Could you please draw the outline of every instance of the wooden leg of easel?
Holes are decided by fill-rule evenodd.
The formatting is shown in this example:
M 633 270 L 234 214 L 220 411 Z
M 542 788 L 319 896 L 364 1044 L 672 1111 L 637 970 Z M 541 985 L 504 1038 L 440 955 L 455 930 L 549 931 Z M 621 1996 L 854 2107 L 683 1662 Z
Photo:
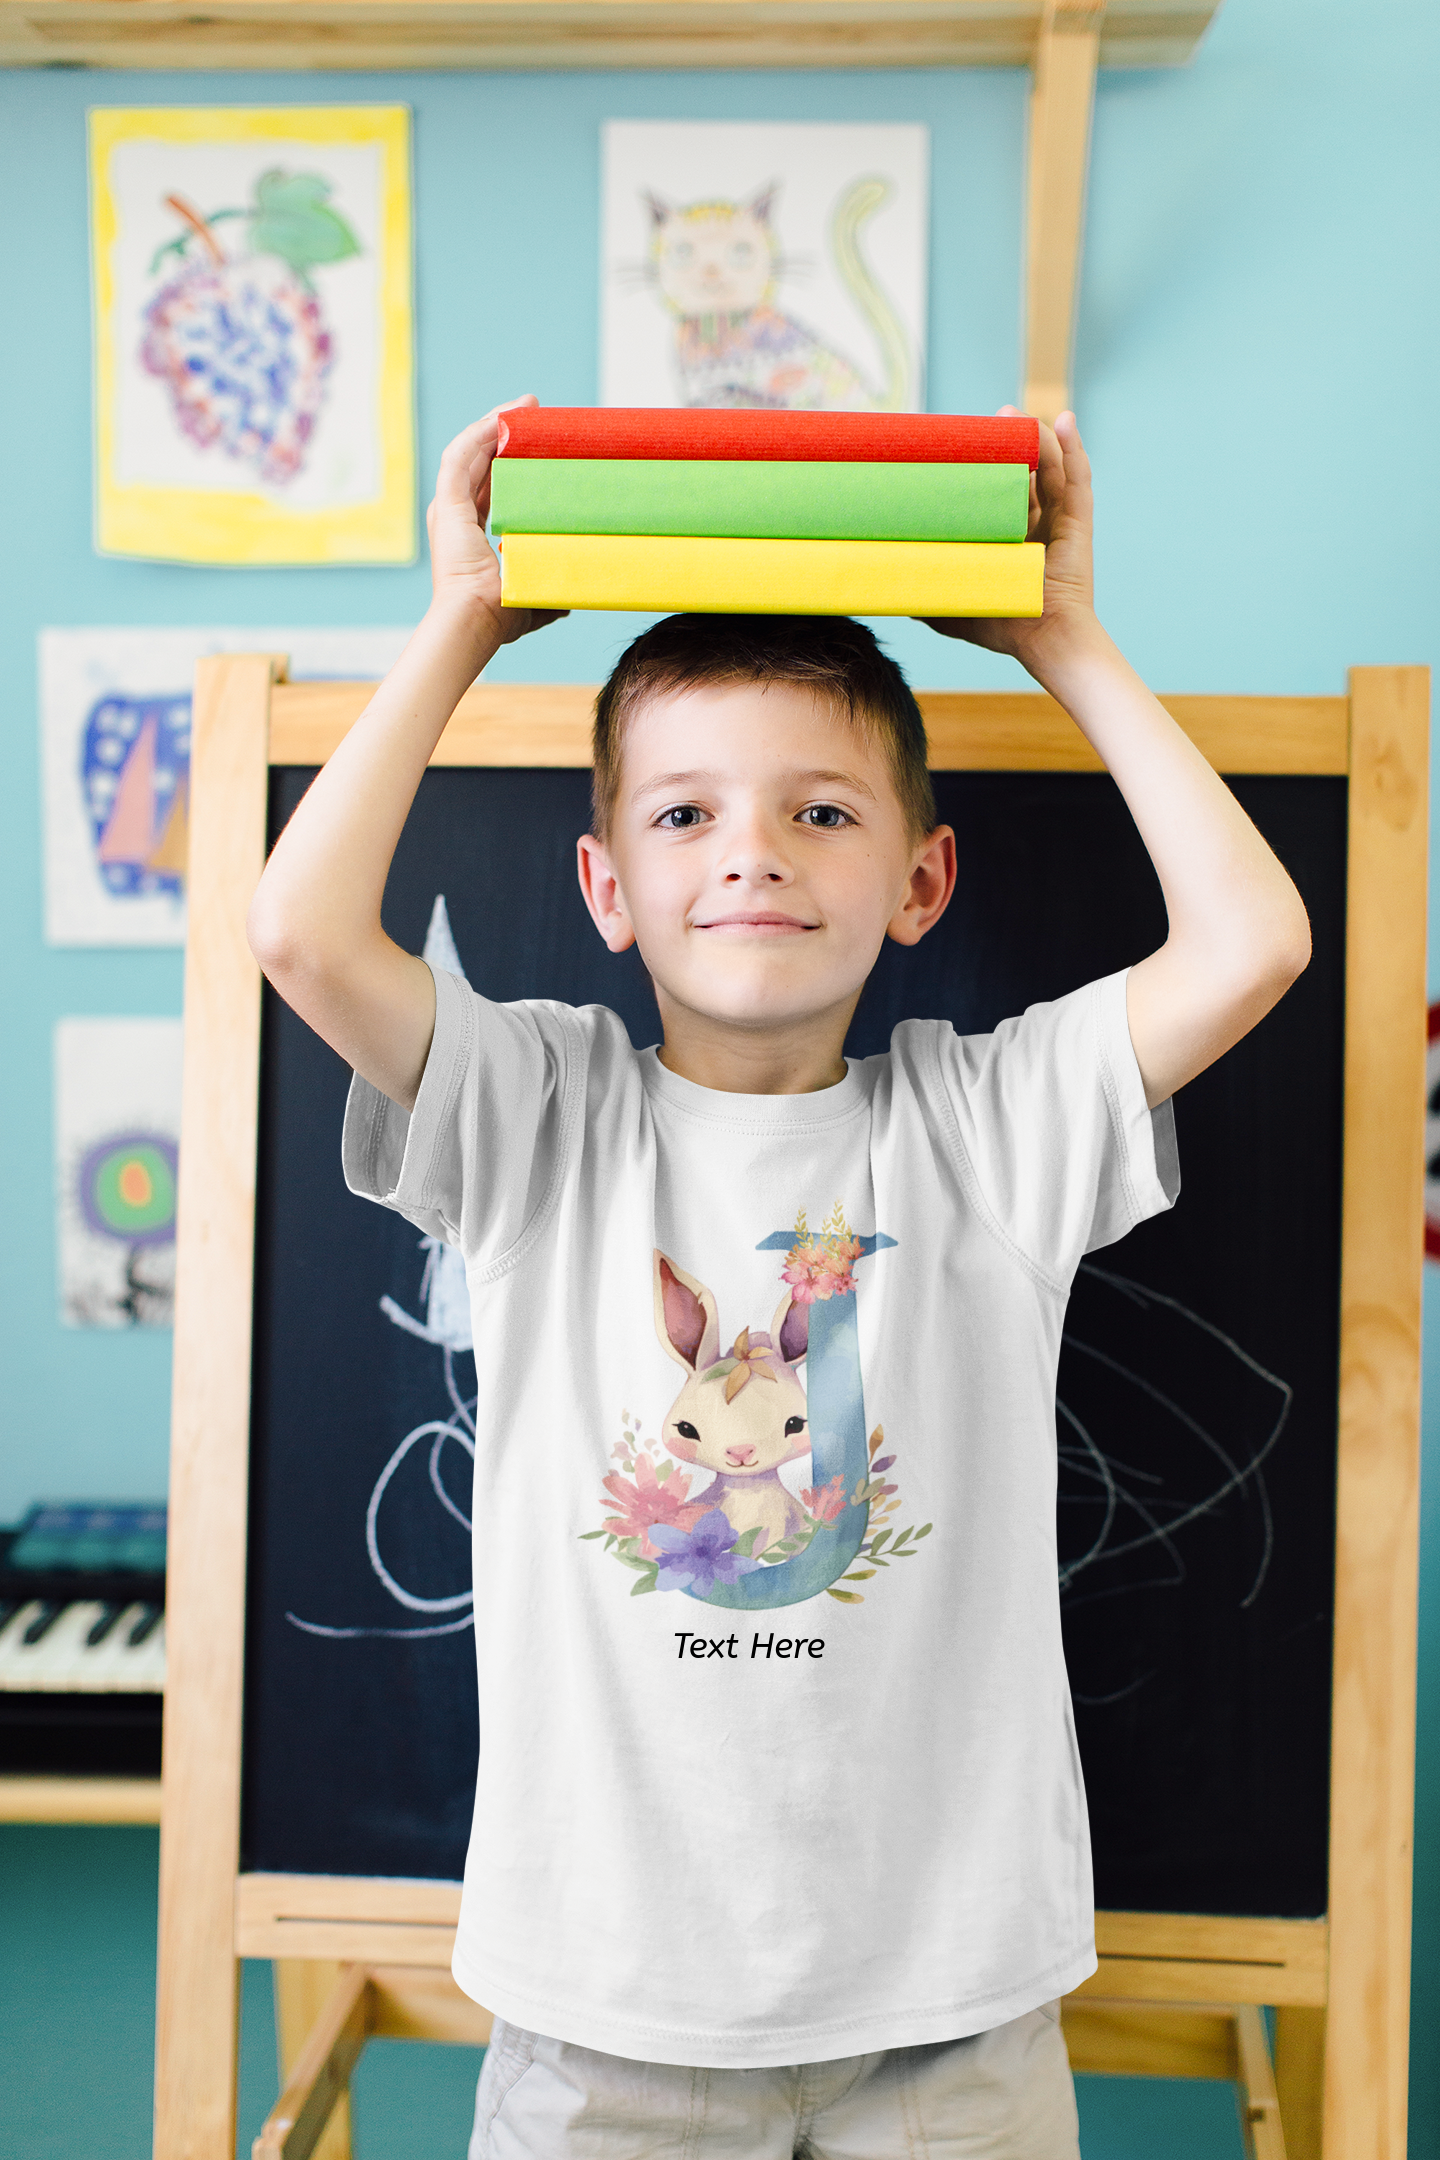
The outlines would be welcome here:
M 1286 2146 L 1269 2043 L 1262 2011 L 1256 2005 L 1242 2004 L 1234 2008 L 1239 2097 L 1242 2131 L 1249 2160 L 1286 2160 Z
M 1046 0 L 1035 52 L 1030 124 L 1027 230 L 1025 410 L 1049 423 L 1070 403 L 1070 357 L 1078 283 L 1094 87 L 1104 0 Z
M 1351 669 L 1345 1086 L 1347 1103 L 1372 1107 L 1347 1119 L 1344 1145 L 1339 1426 L 1330 1823 L 1329 1928 L 1324 2137 L 1329 2160 L 1404 2160 L 1407 2152 L 1419 1485 L 1419 1411 L 1425 1090 L 1423 1029 L 1426 965 L 1423 912 L 1412 896 L 1424 888 L 1428 831 L 1429 677 L 1423 668 L 1370 666 Z
M 283 2088 L 281 2096 L 252 2148 L 253 2160 L 351 2160 L 348 2080 L 371 2029 L 373 1991 L 364 1968 L 323 1962 L 286 1960 L 275 1962 L 276 2017 Z
M 1322 2007 L 1280 2007 L 1275 2011 L 1274 2066 L 1288 2160 L 1322 2160 L 1322 2134 L 1325 2036 L 1325 2012 Z
M 278 2057 L 281 2090 L 289 2084 L 305 2044 L 315 2028 L 344 1969 L 339 1963 L 319 1960 L 276 1960 L 273 1965 Z M 338 2097 L 331 2117 L 314 2149 L 314 2160 L 352 2160 L 350 2098 L 348 2088 Z

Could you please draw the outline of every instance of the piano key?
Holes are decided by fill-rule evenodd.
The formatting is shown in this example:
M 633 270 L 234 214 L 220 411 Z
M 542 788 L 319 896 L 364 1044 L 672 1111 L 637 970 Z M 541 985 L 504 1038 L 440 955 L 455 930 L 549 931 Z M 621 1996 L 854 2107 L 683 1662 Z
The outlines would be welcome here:
M 8 1654 L 0 1671 L 0 1684 L 9 1689 L 46 1689 L 52 1684 L 49 1676 L 75 1660 L 83 1646 L 83 1636 L 96 1617 L 98 1606 L 92 1602 L 64 1604 L 48 1600 L 34 1601 L 16 1624 L 16 1639 L 7 1641 Z
M 13 1606 L 6 1620 L 0 1624 L 0 1685 L 4 1685 L 4 1675 L 18 1652 L 26 1629 L 39 1610 L 39 1601 L 30 1600 Z
M 90 1629 L 86 1637 L 86 1647 L 91 1650 L 98 1645 L 112 1629 L 119 1618 L 122 1609 L 120 1605 L 115 1603 L 105 1603 L 101 1608 L 99 1616 Z
M 163 1610 L 158 1614 L 158 1622 L 138 1645 L 131 1647 L 130 1636 L 152 1608 L 138 1604 L 125 1607 L 117 1623 L 100 1644 L 74 1661 L 69 1686 L 84 1692 L 163 1693 L 165 1674 L 165 1645 Z
M 34 1615 L 27 1625 L 23 1635 L 23 1642 L 26 1647 L 37 1645 L 47 1634 L 65 1609 L 59 1601 L 47 1600 L 40 1602 Z
M 144 1608 L 136 1603 L 122 1608 L 114 1624 L 94 1648 L 86 1648 L 70 1665 L 66 1685 L 79 1692 L 108 1692 L 113 1690 L 147 1692 L 154 1684 L 139 1667 L 143 1664 L 128 1647 L 128 1630 L 135 1625 Z
M 126 1606 L 92 1646 L 88 1639 L 108 1608 L 98 1600 L 80 1600 L 64 1606 L 32 1644 L 24 1639 L 43 1609 L 42 1601 L 32 1601 L 18 1610 L 8 1624 L 0 1625 L 0 1689 L 7 1692 L 86 1693 L 163 1693 L 165 1674 L 165 1636 L 163 1608 L 139 1602 Z
M 124 1686 L 128 1691 L 164 1693 L 166 1658 L 164 1614 L 162 1610 L 157 1624 L 136 1649 L 127 1651 L 126 1663 L 122 1668 Z

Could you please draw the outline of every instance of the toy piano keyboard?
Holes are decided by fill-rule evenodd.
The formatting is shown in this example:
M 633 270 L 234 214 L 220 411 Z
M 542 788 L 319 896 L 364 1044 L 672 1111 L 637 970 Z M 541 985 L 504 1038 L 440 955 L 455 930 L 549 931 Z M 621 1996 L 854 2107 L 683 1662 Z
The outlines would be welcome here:
M 0 1532 L 0 1769 L 10 1772 L 158 1775 L 165 1666 L 165 1509 L 160 1505 L 37 1505 L 17 1530 Z

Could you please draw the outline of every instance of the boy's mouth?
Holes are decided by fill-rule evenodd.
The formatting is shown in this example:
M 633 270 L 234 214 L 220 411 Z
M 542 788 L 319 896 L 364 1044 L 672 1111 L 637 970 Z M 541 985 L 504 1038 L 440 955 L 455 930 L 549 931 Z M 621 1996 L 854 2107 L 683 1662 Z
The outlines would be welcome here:
M 742 911 L 696 922 L 694 927 L 701 930 L 717 930 L 764 935 L 773 935 L 812 931 L 820 926 L 795 917 L 769 911 Z

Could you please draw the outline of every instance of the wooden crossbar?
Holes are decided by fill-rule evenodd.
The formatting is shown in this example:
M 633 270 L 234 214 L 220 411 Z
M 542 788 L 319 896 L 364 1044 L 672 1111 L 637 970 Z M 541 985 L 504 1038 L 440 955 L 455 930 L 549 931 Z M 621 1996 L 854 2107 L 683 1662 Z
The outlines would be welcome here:
M 1166 695 L 1161 701 L 1217 770 L 1229 774 L 1346 774 L 1349 763 L 1349 706 L 1341 697 L 1243 697 Z M 1042 692 L 917 692 L 929 739 L 932 770 L 1001 770 L 1103 771 L 1103 764 L 1062 706 Z M 595 686 L 484 683 L 464 694 L 430 761 L 435 766 L 588 767 Z M 273 765 L 323 765 L 373 695 L 373 683 L 278 683 L 272 691 L 269 754 Z

